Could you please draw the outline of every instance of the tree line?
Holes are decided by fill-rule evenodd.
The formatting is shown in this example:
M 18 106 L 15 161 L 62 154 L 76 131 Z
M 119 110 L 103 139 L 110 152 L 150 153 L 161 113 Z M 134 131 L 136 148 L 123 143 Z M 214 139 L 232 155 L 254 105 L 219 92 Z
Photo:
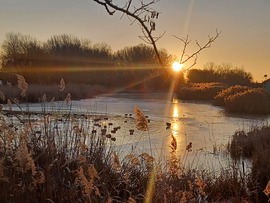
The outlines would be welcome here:
M 246 72 L 243 68 L 233 67 L 232 65 L 228 64 L 224 64 L 218 65 L 212 62 L 207 64 L 202 68 L 204 69 L 192 69 L 188 71 L 187 76 L 187 82 L 190 83 L 210 83 L 217 82 L 225 84 L 230 86 L 235 85 L 245 85 L 249 86 L 252 85 L 253 79 L 252 74 L 248 72 Z
M 47 84 L 58 83 L 62 77 L 68 83 L 79 83 L 105 85 L 113 87 L 126 86 L 141 88 L 164 89 L 169 86 L 171 76 L 167 74 L 174 74 L 160 66 L 160 63 L 153 48 L 144 44 L 128 47 L 113 52 L 111 48 L 107 43 L 94 43 L 87 39 L 80 39 L 72 35 L 64 34 L 51 36 L 47 41 L 42 42 L 30 36 L 17 33 L 8 33 L 2 45 L 0 78 L 4 84 L 8 82 L 16 84 L 16 80 L 15 73 L 23 75 L 30 84 Z M 191 69 L 185 74 L 186 80 L 184 80 L 184 72 L 177 76 L 180 84 L 186 82 L 192 83 L 205 82 L 220 82 L 232 85 L 236 84 L 247 85 L 251 83 L 252 79 L 251 74 L 246 72 L 242 69 L 209 63 L 202 69 Z M 174 55 L 168 53 L 164 48 L 159 51 L 159 57 L 168 68 L 176 58 Z
M 60 78 L 65 78 L 66 82 L 75 83 L 99 84 L 106 85 L 122 85 L 125 83 L 131 83 L 143 78 L 151 73 L 151 75 L 156 75 L 160 79 L 162 74 L 164 78 L 164 71 L 160 68 L 159 62 L 152 47 L 142 44 L 130 47 L 126 47 L 120 50 L 113 52 L 110 46 L 105 43 L 94 43 L 87 39 L 80 39 L 74 36 L 66 34 L 52 36 L 46 42 L 41 42 L 30 36 L 17 33 L 8 33 L 2 44 L 1 65 L 2 67 L 1 72 L 2 76 L 1 78 L 4 83 L 14 81 L 14 73 L 22 74 L 30 83 L 52 83 L 59 82 Z M 164 49 L 159 51 L 164 64 L 170 64 L 174 57 Z

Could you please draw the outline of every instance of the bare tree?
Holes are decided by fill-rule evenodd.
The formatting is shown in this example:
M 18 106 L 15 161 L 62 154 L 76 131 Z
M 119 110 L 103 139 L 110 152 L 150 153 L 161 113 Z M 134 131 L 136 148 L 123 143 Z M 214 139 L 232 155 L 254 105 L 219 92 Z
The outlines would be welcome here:
M 156 24 L 155 20 L 159 18 L 160 12 L 156 11 L 152 6 L 154 4 L 158 2 L 160 0 L 152 0 L 148 1 L 138 0 L 129 0 L 125 1 L 120 5 L 118 4 L 119 0 L 116 4 L 116 1 L 110 0 L 92 0 L 94 1 L 101 5 L 105 7 L 106 11 L 111 15 L 113 15 L 116 11 L 122 13 L 122 16 L 126 15 L 130 20 L 132 25 L 135 21 L 136 22 L 140 25 L 142 30 L 143 36 L 139 36 L 143 41 L 147 43 L 152 45 L 156 54 L 158 60 L 161 66 L 164 67 L 164 65 L 158 50 L 156 43 L 165 33 L 165 32 L 158 36 L 154 36 L 153 31 L 157 30 L 156 29 Z
M 161 0 L 125 0 L 121 5 L 121 1 L 113 0 L 92 0 L 95 2 L 105 7 L 108 14 L 112 15 L 116 12 L 122 13 L 122 16 L 126 15 L 130 20 L 132 25 L 135 21 L 140 25 L 142 30 L 143 36 L 139 36 L 143 41 L 152 45 L 156 54 L 158 60 L 161 66 L 161 67 L 165 68 L 165 65 L 161 57 L 157 47 L 156 42 L 166 33 L 164 32 L 158 36 L 155 36 L 152 32 L 156 30 L 156 24 L 155 20 L 159 18 L 160 12 L 156 11 L 152 6 Z M 198 48 L 193 54 L 187 55 L 187 47 L 190 42 L 188 36 L 184 38 L 174 36 L 178 39 L 184 44 L 184 48 L 181 56 L 180 63 L 183 64 L 193 59 L 192 65 L 188 69 L 196 64 L 198 55 L 205 49 L 210 47 L 213 42 L 218 38 L 221 32 L 217 31 L 216 32 L 215 36 L 209 38 L 207 42 L 202 45 L 196 41 Z
M 193 60 L 193 61 L 190 66 L 185 69 L 187 70 L 196 65 L 198 56 L 204 49 L 210 48 L 213 42 L 220 36 L 221 32 L 221 31 L 216 30 L 216 32 L 214 36 L 208 36 L 208 41 L 203 44 L 201 44 L 197 41 L 196 40 L 197 50 L 195 51 L 190 55 L 188 55 L 187 50 L 188 45 L 192 42 L 191 41 L 188 36 L 184 37 L 181 37 L 173 36 L 182 42 L 183 44 L 183 49 L 181 54 L 179 63 L 182 64 L 184 64 L 189 61 Z

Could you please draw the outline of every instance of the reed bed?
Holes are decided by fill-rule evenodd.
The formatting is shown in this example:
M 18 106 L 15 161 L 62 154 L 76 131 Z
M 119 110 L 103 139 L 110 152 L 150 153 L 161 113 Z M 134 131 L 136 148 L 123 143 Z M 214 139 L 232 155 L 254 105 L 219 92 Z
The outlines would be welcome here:
M 47 101 L 46 96 L 42 96 L 43 111 L 38 113 L 26 112 L 15 112 L 10 104 L 17 105 L 11 98 L 7 98 L 7 103 L 0 113 L 0 194 L 1 202 L 101 202 L 125 202 L 129 203 L 142 202 L 179 202 L 183 203 L 198 202 L 267 202 L 267 197 L 270 193 L 267 184 L 269 178 L 267 175 L 266 183 L 261 185 L 252 181 L 251 174 L 244 170 L 237 161 L 233 161 L 219 173 L 185 165 L 181 158 L 177 156 L 178 142 L 172 134 L 169 146 L 170 154 L 165 164 L 160 164 L 157 157 L 145 152 L 138 153 L 126 152 L 127 155 L 123 157 L 116 149 L 114 143 L 117 138 L 117 133 L 112 133 L 109 129 L 110 118 L 103 115 L 75 114 L 70 111 L 70 105 L 71 94 L 67 94 L 63 102 L 66 104 L 66 111 L 60 111 L 48 112 L 45 105 Z M 138 106 L 134 108 L 135 119 L 135 127 L 140 131 L 149 131 L 148 121 Z M 26 94 L 21 96 L 26 97 L 28 86 L 22 80 L 20 91 Z M 59 82 L 58 91 L 63 92 L 66 84 Z M 186 147 L 186 154 L 192 153 L 192 143 Z M 149 144 L 151 144 L 150 135 L 149 133 Z M 104 126 L 104 121 L 109 124 Z M 264 169 L 268 171 L 268 165 Z M 18 76 L 18 80 L 23 79 Z

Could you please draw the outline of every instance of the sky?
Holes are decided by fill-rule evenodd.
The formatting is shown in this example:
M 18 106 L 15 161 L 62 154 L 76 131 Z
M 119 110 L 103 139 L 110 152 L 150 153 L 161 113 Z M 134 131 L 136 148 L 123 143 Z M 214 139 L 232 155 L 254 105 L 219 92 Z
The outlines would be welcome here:
M 192 41 L 188 48 L 188 54 L 196 50 L 195 40 L 202 44 L 208 41 L 208 36 L 215 36 L 216 30 L 221 31 L 220 37 L 212 44 L 211 48 L 205 50 L 199 55 L 196 66 L 192 68 L 201 68 L 207 63 L 212 62 L 218 65 L 223 64 L 228 64 L 234 67 L 242 68 L 253 75 L 255 81 L 261 82 L 264 78 L 264 74 L 270 76 L 270 0 L 161 0 L 154 5 L 155 9 L 160 12 L 159 18 L 156 22 L 156 29 L 155 34 L 160 36 L 165 30 L 165 34 L 157 43 L 158 48 L 164 48 L 170 53 L 180 57 L 183 45 L 178 39 L 172 36 L 183 37 L 188 36 Z M 94 43 L 105 42 L 110 45 L 114 51 L 121 49 L 127 46 L 133 46 L 143 42 L 138 36 L 142 35 L 139 25 L 135 23 L 131 25 L 131 22 L 125 17 L 121 18 L 121 14 L 108 15 L 104 7 L 91 0 L 0 0 L 0 44 L 2 44 L 6 34 L 10 32 L 19 33 L 25 35 L 29 35 L 40 41 L 45 41 L 54 35 L 63 34 L 70 34 L 80 38 L 85 38 L 89 39 Z

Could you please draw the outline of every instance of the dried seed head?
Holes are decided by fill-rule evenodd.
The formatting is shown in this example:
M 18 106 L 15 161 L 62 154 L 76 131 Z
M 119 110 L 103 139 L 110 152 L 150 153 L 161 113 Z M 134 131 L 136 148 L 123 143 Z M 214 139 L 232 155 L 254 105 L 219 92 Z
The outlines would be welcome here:
M 47 100 L 46 94 L 43 94 L 42 98 L 42 102 L 45 103 Z
M 130 154 L 126 156 L 125 159 L 129 160 L 132 165 L 135 166 L 140 165 L 140 162 L 138 158 L 136 158 L 138 157 L 133 154 Z
M 77 159 L 80 164 L 82 164 L 86 162 L 86 159 L 83 155 L 79 155 Z
M 88 171 L 87 171 L 90 178 L 94 180 L 97 179 L 99 179 L 100 178 L 98 173 L 96 169 L 92 163 L 88 168 Z
M 72 94 L 68 93 L 65 99 L 65 102 L 70 103 L 71 99 L 71 95 Z
M 0 92 L 0 100 L 5 101 L 5 96 L 3 92 L 1 90 Z
M 21 142 L 16 151 L 15 155 L 15 159 L 19 164 L 19 165 L 23 172 L 31 171 L 33 176 L 36 172 L 36 169 L 34 161 L 31 155 L 28 151 L 28 149 L 25 141 L 21 141 Z
M 270 180 L 269 180 L 264 190 L 263 191 L 266 196 L 269 196 L 270 194 Z
M 170 147 L 174 153 L 177 149 L 177 143 L 176 139 L 172 133 L 171 136 L 171 143 Z
M 65 82 L 63 78 L 61 78 L 59 86 L 59 91 L 64 91 L 65 87 Z
M 151 156 L 147 153 L 143 152 L 145 153 L 143 153 L 139 156 L 142 157 L 143 161 L 144 159 L 147 165 L 152 165 L 154 163 L 155 159 L 155 158 Z
M 147 131 L 149 130 L 148 121 L 141 110 L 140 111 L 139 107 L 135 106 L 134 109 L 135 116 L 136 122 L 136 128 L 139 130 L 143 131 Z
M 26 95 L 26 91 L 28 87 L 28 84 L 27 84 L 25 79 L 22 75 L 16 74 L 18 85 L 18 86 L 21 91 L 21 96 L 25 97 Z
M 113 153 L 112 156 L 113 154 L 112 165 L 113 169 L 117 170 L 121 168 L 121 166 L 120 161 L 118 156 L 114 151 Z

